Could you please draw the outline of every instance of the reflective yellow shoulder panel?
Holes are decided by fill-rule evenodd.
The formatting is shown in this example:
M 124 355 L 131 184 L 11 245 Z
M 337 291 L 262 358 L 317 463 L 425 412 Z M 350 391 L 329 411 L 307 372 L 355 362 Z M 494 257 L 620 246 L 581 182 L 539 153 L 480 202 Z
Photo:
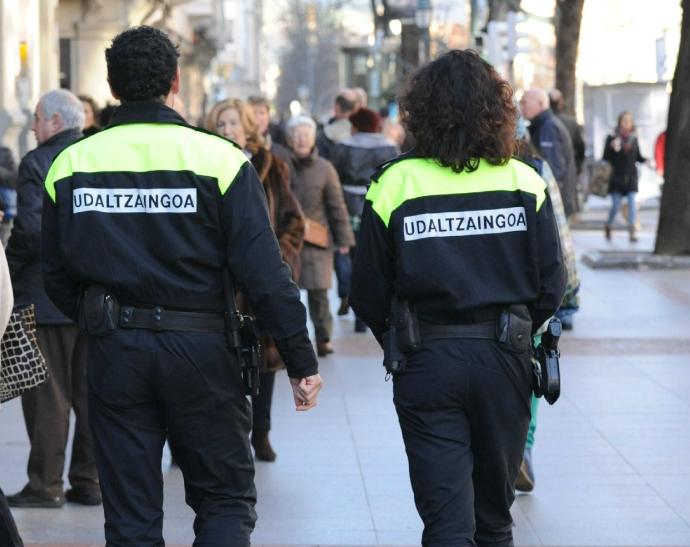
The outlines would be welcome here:
M 191 171 L 198 175 L 216 179 L 222 195 L 226 192 L 242 166 L 248 161 L 243 152 L 224 139 L 183 126 L 167 124 L 127 124 L 105 130 L 70 146 L 57 156 L 48 173 L 44 184 L 47 192 L 55 202 L 55 183 L 76 173 L 122 172 L 179 171 Z
M 454 195 L 501 191 L 521 191 L 535 195 L 537 212 L 545 199 L 546 185 L 539 175 L 529 166 L 517 160 L 512 159 L 504 166 L 495 166 L 481 159 L 478 169 L 472 172 L 454 173 L 452 169 L 443 167 L 431 159 L 411 158 L 394 164 L 383 173 L 377 183 L 372 183 L 366 197 L 372 204 L 373 208 L 387 227 L 394 211 L 408 200 L 428 196 Z

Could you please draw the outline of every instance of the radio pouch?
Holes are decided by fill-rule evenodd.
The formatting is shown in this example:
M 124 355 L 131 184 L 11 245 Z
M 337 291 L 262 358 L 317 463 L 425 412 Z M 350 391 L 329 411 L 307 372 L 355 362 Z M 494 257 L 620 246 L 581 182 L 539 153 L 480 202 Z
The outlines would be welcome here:
M 119 305 L 116 299 L 106 291 L 105 287 L 98 285 L 92 285 L 85 288 L 82 293 L 79 317 L 79 324 L 81 328 L 91 335 L 97 337 L 102 337 L 107 335 L 117 329 L 119 320 Z

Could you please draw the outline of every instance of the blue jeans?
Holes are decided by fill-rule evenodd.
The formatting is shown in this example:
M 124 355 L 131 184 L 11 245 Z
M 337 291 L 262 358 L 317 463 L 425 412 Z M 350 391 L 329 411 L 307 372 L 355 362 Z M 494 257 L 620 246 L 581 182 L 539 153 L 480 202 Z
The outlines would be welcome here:
M 628 192 L 625 196 L 618 192 L 611 192 L 612 203 L 608 218 L 607 225 L 611 226 L 620 208 L 623 197 L 627 197 L 629 214 L 628 215 L 628 225 L 631 229 L 635 227 L 636 217 L 635 192 Z
M 351 283 L 352 267 L 351 258 L 349 254 L 342 254 L 336 250 L 334 254 L 334 265 L 337 281 L 337 290 L 339 298 L 345 298 L 349 296 Z

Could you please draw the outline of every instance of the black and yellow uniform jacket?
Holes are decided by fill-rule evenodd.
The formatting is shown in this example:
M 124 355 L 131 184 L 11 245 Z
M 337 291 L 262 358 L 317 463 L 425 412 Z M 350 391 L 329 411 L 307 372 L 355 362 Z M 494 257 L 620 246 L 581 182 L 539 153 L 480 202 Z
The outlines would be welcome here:
M 482 159 L 475 171 L 456 173 L 431 159 L 415 157 L 413 153 L 401 156 L 383 166 L 374 176 L 367 195 L 354 266 L 350 301 L 354 310 L 380 340 L 393 293 L 412 303 L 422 321 L 441 324 L 453 324 L 473 311 L 488 307 L 515 304 L 528 304 L 535 330 L 556 311 L 564 294 L 566 275 L 555 219 L 545 183 L 531 167 L 513 158 L 506 165 L 495 166 Z
M 248 159 L 238 147 L 226 139 L 191 127 L 172 110 L 157 102 L 131 102 L 119 107 L 109 127 L 68 147 L 56 157 L 46 177 L 42 237 L 44 280 L 48 295 L 63 313 L 76 320 L 80 287 L 91 284 L 102 284 L 123 304 L 146 308 L 158 306 L 173 310 L 223 313 L 226 308 L 222 281 L 224 269 L 229 268 L 237 287 L 247 296 L 260 323 L 275 340 L 293 378 L 316 374 L 317 362 L 306 331 L 306 313 L 287 265 L 281 259 L 280 249 L 269 220 L 264 189 Z

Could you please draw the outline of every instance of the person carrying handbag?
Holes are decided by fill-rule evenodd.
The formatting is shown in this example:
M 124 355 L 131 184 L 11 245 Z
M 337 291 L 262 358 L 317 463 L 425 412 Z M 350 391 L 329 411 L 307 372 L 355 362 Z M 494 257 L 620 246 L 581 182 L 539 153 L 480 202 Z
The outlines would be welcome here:
M 3 335 L 8 324 L 12 311 L 14 299 L 6 257 L 3 248 L 0 252 L 0 338 Z M 11 513 L 4 494 L 0 487 L 0 545 L 11 547 L 22 547 L 23 543 L 17 529 L 16 524 Z M 2 355 L 0 355 L 0 368 L 2 365 Z

